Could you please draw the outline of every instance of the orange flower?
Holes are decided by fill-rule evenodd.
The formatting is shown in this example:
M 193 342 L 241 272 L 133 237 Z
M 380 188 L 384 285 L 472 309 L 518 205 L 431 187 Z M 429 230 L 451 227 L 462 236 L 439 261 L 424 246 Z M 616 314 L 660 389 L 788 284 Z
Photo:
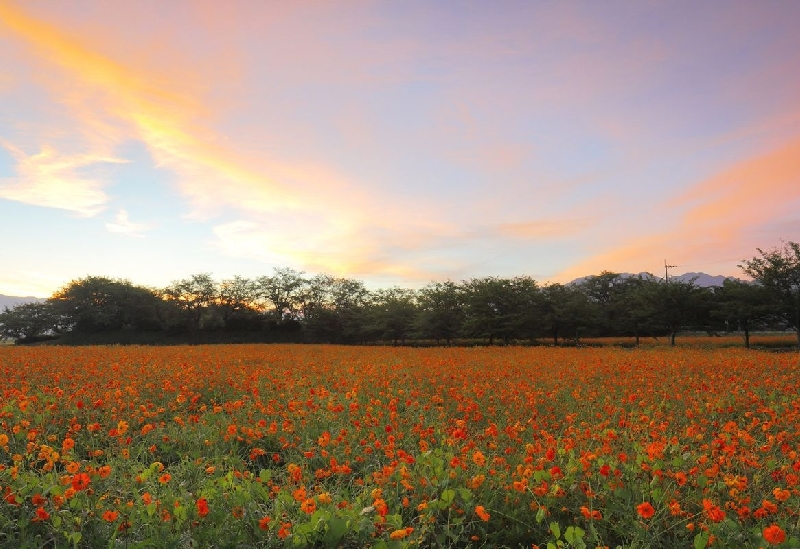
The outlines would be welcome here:
M 283 523 L 280 528 L 277 534 L 280 539 L 284 539 L 288 537 L 290 534 L 291 527 L 291 523 Z
M 763 529 L 763 537 L 769 544 L 773 545 L 777 545 L 784 542 L 786 538 L 785 532 L 777 524 L 773 524 Z
M 472 459 L 475 464 L 479 466 L 483 466 L 486 462 L 486 459 L 483 453 L 479 451 L 475 451 L 473 454 Z
M 169 482 L 171 478 L 171 476 L 169 473 L 165 473 L 159 477 L 159 481 L 161 484 L 165 484 Z
M 116 511 L 107 510 L 103 513 L 102 518 L 107 522 L 114 522 L 117 520 L 119 513 Z
M 591 510 L 585 506 L 581 506 L 580 511 L 584 518 L 591 520 L 602 520 L 602 513 L 598 510 Z
M 303 501 L 300 507 L 301 510 L 307 514 L 312 514 L 316 509 L 316 501 L 312 498 L 308 498 Z
M 766 499 L 762 501 L 762 508 L 768 513 L 773 514 L 777 513 L 778 510 L 777 505 L 770 501 Z
M 150 492 L 146 492 L 141 496 L 145 505 L 150 505 L 152 502 L 152 498 L 151 494 L 148 493 Z
M 640 504 L 636 508 L 637 512 L 642 518 L 647 519 L 651 518 L 655 513 L 653 506 L 649 502 L 645 502 Z
M 304 486 L 301 486 L 301 487 L 293 491 L 293 497 L 296 501 L 301 502 L 307 499 L 307 492 Z
M 481 505 L 479 505 L 475 507 L 475 512 L 478 517 L 484 522 L 488 522 L 490 518 L 490 514 L 486 512 L 485 508 Z
M 63 440 L 62 447 L 63 452 L 67 452 L 72 449 L 73 449 L 75 445 L 75 441 L 71 438 L 68 437 Z
M 262 530 L 268 530 L 269 528 L 269 524 L 272 518 L 268 516 L 264 516 L 259 522 L 259 528 Z
M 91 480 L 88 474 L 84 473 L 80 473 L 72 476 L 71 482 L 72 488 L 76 491 L 80 491 L 86 489 L 89 485 Z
M 390 538 L 394 540 L 398 540 L 403 539 L 413 532 L 414 529 L 409 527 L 410 528 L 400 529 L 396 530 L 390 533 Z
M 783 502 L 789 499 L 792 493 L 788 490 L 779 488 L 775 488 L 773 491 L 774 496 L 778 501 Z

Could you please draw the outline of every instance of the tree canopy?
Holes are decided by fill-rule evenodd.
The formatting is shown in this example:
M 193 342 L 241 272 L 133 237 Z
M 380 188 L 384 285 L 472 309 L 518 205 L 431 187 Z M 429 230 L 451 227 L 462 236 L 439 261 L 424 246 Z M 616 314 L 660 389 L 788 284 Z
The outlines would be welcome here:
M 162 334 L 176 341 L 258 341 L 407 344 L 425 342 L 450 345 L 458 341 L 487 344 L 547 341 L 557 344 L 576 344 L 586 336 L 635 336 L 669 337 L 672 344 L 682 330 L 714 332 L 741 331 L 748 346 L 750 331 L 763 327 L 791 328 L 800 333 L 800 245 L 790 242 L 743 262 L 742 270 L 754 279 L 753 283 L 730 279 L 716 289 L 699 287 L 694 281 L 666 280 L 650 275 L 625 276 L 607 271 L 570 284 L 538 283 L 530 277 L 482 277 L 459 282 L 449 280 L 430 283 L 417 290 L 399 287 L 369 290 L 362 281 L 323 274 L 311 275 L 290 269 L 275 269 L 272 274 L 251 279 L 238 276 L 216 282 L 209 273 L 195 274 L 159 289 L 137 286 L 129 281 L 92 276 L 70 282 L 43 303 L 22 305 L 0 312 L 0 335 L 23 342 L 62 334 L 79 340 L 81 335 L 104 334 L 108 343 L 120 338 L 136 341 L 136 334 Z

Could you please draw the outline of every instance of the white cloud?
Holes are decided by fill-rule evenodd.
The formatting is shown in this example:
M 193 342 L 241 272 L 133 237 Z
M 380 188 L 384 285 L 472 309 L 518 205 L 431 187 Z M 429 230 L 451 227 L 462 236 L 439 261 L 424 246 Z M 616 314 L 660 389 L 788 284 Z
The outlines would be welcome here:
M 147 225 L 138 223 L 134 223 L 130 221 L 128 212 L 122 208 L 115 217 L 116 223 L 106 223 L 106 227 L 109 231 L 136 237 L 143 237 L 143 232 L 147 230 Z
M 16 169 L 16 177 L 0 179 L 0 198 L 38 206 L 64 209 L 88 217 L 95 215 L 103 209 L 108 199 L 102 189 L 106 183 L 86 172 L 103 164 L 127 162 L 125 160 L 108 156 L 91 154 L 63 154 L 46 145 L 42 147 L 39 153 L 30 155 L 6 141 L 0 140 L 1 144 L 10 152 L 17 162 Z

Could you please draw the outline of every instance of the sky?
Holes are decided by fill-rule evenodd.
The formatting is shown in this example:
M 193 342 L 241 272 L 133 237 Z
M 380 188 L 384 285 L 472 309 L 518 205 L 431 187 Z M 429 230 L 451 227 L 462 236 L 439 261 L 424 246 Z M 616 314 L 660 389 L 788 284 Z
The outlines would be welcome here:
M 527 275 L 541 282 L 563 282 L 604 271 L 663 274 L 665 261 L 675 266 L 669 274 L 688 272 L 743 276 L 739 263 L 800 234 L 800 1 L 670 1 L 320 1 L 114 0 L 0 1 L 0 294 L 47 297 L 70 281 L 91 275 L 125 279 L 156 288 L 197 273 L 209 273 L 216 279 L 270 275 L 275 267 L 354 278 L 372 287 L 419 287 L 435 280 Z

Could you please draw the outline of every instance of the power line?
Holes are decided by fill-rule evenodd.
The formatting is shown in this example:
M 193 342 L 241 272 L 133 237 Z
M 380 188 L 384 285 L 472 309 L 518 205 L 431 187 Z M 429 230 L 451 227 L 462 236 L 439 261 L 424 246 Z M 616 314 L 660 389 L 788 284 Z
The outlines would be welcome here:
M 668 265 L 666 259 L 664 260 L 665 276 L 665 282 L 669 282 L 668 270 L 671 268 L 675 268 L 678 266 L 676 265 Z

